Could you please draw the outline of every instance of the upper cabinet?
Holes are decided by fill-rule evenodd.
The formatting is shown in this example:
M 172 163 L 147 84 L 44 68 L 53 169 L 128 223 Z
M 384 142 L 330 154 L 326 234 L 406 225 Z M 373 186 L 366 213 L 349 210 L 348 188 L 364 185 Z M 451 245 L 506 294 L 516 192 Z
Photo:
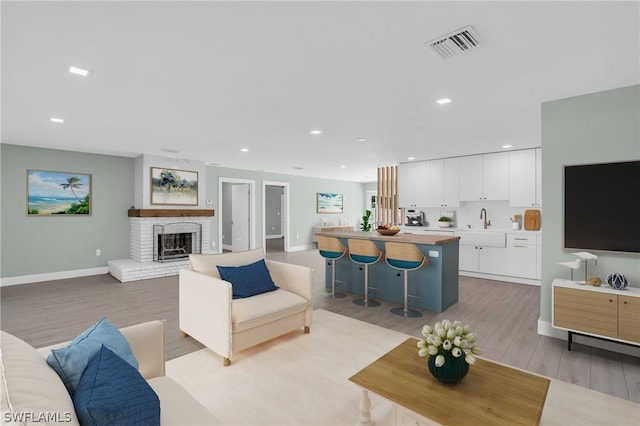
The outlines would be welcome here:
M 490 200 L 509 200 L 509 153 L 505 152 L 461 157 L 459 160 L 459 201 L 465 201 Z
M 428 206 L 428 188 L 430 180 L 430 166 L 428 161 L 420 161 L 412 163 L 402 163 L 398 165 L 398 202 L 400 207 L 412 208 L 413 207 L 424 207 Z
M 541 148 L 495 153 L 398 164 L 398 194 L 399 206 L 407 208 L 424 207 L 459 207 L 461 201 L 508 201 L 511 207 L 541 207 Z
M 509 194 L 509 204 L 513 207 L 541 207 L 541 148 L 528 150 L 515 151 L 509 152 L 509 179 L 510 183 Z
M 448 159 L 434 160 L 430 161 L 429 172 L 430 177 L 427 195 L 428 201 L 427 207 L 459 207 L 460 203 L 459 194 L 459 158 L 446 158 Z

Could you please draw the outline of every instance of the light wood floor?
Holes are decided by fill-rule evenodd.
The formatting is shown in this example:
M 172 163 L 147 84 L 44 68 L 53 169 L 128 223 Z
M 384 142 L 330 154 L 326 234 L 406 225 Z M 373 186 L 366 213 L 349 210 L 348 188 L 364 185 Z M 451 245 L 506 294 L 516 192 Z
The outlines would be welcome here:
M 418 337 L 423 326 L 447 318 L 453 320 L 458 319 L 470 325 L 479 338 L 484 357 L 533 372 L 562 380 L 635 402 L 640 402 L 640 358 L 576 344 L 571 352 L 566 350 L 566 342 L 537 334 L 540 287 L 460 277 L 459 302 L 441 314 L 424 311 L 422 318 L 403 318 L 389 313 L 389 309 L 397 305 L 382 301 L 381 307 L 365 308 L 351 303 L 354 297 L 350 295 L 343 299 L 326 298 L 324 294 L 324 262 L 316 250 L 284 253 L 280 247 L 267 244 L 267 258 L 314 267 L 313 308 L 320 308 Z M 183 338 L 178 327 L 178 299 L 177 276 L 124 283 L 120 283 L 109 275 L 96 276 L 12 286 L 0 288 L 1 306 L 0 327 L 37 347 L 69 340 L 105 315 L 112 324 L 121 327 L 154 319 L 166 319 L 166 346 L 167 358 L 172 359 L 203 347 L 191 338 Z

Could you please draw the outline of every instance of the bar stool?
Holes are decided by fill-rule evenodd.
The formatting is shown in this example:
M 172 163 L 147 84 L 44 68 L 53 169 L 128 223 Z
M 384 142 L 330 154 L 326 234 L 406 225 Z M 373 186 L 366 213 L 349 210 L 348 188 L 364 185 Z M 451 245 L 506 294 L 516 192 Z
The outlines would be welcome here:
M 364 266 L 364 299 L 356 299 L 352 302 L 358 305 L 368 307 L 375 307 L 380 306 L 380 302 L 368 299 L 368 292 L 369 288 L 368 281 L 368 266 L 376 263 L 382 259 L 383 255 L 382 251 L 378 249 L 374 242 L 369 240 L 353 239 L 348 240 L 349 257 L 353 262 Z
M 332 268 L 331 275 L 331 292 L 324 295 L 335 298 L 343 298 L 347 295 L 335 291 L 336 277 L 335 264 L 337 260 L 348 254 L 348 249 L 342 244 L 338 238 L 333 237 L 317 236 L 317 242 L 320 255 L 329 260 Z
M 397 307 L 389 310 L 394 314 L 406 317 L 421 317 L 422 313 L 416 310 L 408 308 L 408 272 L 419 269 L 428 264 L 428 260 L 415 244 L 407 243 L 389 242 L 385 242 L 385 259 L 387 264 L 391 267 L 395 269 L 404 271 L 404 307 Z

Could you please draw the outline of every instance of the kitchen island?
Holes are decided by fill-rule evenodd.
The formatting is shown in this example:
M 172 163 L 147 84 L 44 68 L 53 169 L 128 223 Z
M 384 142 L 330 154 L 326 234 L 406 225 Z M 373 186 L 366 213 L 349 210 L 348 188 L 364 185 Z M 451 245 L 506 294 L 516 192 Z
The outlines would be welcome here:
M 384 254 L 384 243 L 388 241 L 415 244 L 428 259 L 428 264 L 421 269 L 409 272 L 409 306 L 420 308 L 435 312 L 442 312 L 458 301 L 459 237 L 452 236 L 411 234 L 400 233 L 389 236 L 381 235 L 376 232 L 339 231 L 335 232 L 320 232 L 315 235 L 338 238 L 344 245 L 348 246 L 347 239 L 363 239 L 373 241 Z M 377 263 L 369 266 L 369 297 L 403 304 L 403 272 L 392 268 L 383 260 Z M 346 257 L 336 261 L 336 289 L 360 295 L 364 295 L 364 268 Z M 331 289 L 331 259 L 325 259 L 325 288 Z

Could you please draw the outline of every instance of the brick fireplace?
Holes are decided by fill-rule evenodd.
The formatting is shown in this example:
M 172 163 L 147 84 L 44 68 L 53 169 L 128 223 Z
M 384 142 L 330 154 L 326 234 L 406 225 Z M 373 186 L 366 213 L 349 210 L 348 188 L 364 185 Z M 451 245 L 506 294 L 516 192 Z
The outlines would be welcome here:
M 174 275 L 189 264 L 188 253 L 210 253 L 210 235 L 211 219 L 214 214 L 214 210 L 191 209 L 187 210 L 175 209 L 130 209 L 128 212 L 130 224 L 130 259 L 113 260 L 108 262 L 109 272 L 121 282 Z M 177 234 L 186 234 L 181 236 Z

